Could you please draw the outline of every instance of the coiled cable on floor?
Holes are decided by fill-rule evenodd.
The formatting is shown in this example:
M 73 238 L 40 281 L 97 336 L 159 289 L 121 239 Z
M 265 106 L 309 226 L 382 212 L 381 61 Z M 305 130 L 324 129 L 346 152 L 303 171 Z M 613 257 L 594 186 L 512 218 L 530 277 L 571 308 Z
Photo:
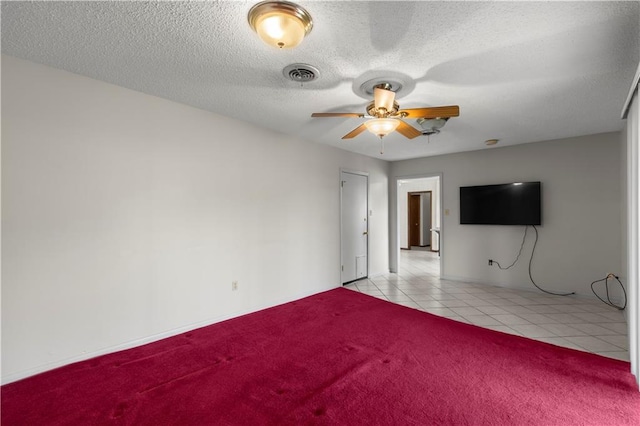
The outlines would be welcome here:
M 591 283 L 591 287 L 592 291 L 596 297 L 604 303 L 619 310 L 625 310 L 627 303 L 627 297 L 625 289 L 620 280 L 619 277 L 611 273 L 604 278 Z M 624 303 L 622 307 L 615 304 L 610 300 L 609 291 L 609 279 L 615 278 L 621 286 L 624 296 Z M 594 288 L 594 284 L 605 281 L 606 295 L 607 299 L 606 301 L 599 296 L 596 292 Z

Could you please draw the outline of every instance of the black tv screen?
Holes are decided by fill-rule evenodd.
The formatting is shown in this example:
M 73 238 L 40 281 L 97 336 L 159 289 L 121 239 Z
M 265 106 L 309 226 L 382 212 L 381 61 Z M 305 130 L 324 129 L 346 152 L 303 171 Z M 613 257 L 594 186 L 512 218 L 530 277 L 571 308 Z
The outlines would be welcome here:
M 493 185 L 460 187 L 460 224 L 511 225 L 541 225 L 541 182 L 518 182 L 513 183 Z

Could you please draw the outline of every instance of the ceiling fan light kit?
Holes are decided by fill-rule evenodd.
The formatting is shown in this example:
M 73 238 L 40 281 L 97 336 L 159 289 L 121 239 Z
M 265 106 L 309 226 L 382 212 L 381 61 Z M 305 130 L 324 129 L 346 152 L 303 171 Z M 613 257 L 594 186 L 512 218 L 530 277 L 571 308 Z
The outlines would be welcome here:
M 399 119 L 389 118 L 375 118 L 369 120 L 364 123 L 364 126 L 373 134 L 379 137 L 381 142 L 380 145 L 380 154 L 384 154 L 384 144 L 383 137 L 396 130 L 401 122 Z
M 376 118 L 368 120 L 364 123 L 367 129 L 372 133 L 380 138 L 382 138 L 392 132 L 396 130 L 400 123 L 399 119 L 389 118 Z
M 304 38 L 311 30 L 313 26 L 311 15 L 303 8 L 297 4 L 285 1 L 264 1 L 253 6 L 248 13 L 248 21 L 251 27 L 265 43 L 278 48 L 285 49 L 293 48 L 301 43 Z
M 342 139 L 350 139 L 356 137 L 366 129 L 380 138 L 381 140 L 391 132 L 396 131 L 410 140 L 424 133 L 402 120 L 406 118 L 417 119 L 419 124 L 429 121 L 431 134 L 439 132 L 439 128 L 445 124 L 449 117 L 455 117 L 459 115 L 459 109 L 457 105 L 451 106 L 401 109 L 395 99 L 395 92 L 391 89 L 391 85 L 387 83 L 382 83 L 375 86 L 373 91 L 374 99 L 366 108 L 367 114 L 370 119 L 342 137 Z M 311 117 L 346 117 L 363 118 L 365 114 L 351 113 L 313 113 Z
M 395 92 L 391 91 L 391 87 L 387 84 L 384 84 L 379 87 L 374 88 L 374 104 L 376 109 L 385 109 L 386 111 L 390 111 L 396 103 L 394 102 L 395 98 Z

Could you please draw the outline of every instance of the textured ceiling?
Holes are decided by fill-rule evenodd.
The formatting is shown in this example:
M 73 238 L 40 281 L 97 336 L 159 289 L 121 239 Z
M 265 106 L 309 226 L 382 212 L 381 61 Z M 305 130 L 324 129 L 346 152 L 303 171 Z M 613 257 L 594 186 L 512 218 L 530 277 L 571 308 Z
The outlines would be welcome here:
M 393 160 L 488 148 L 483 145 L 485 139 L 498 138 L 501 146 L 620 130 L 623 126 L 620 113 L 639 60 L 639 2 L 447 2 L 361 1 L 349 2 L 299 1 L 314 18 L 314 29 L 298 48 L 280 51 L 264 44 L 247 25 L 247 12 L 255 2 L 235 1 L 199 2 L 2 2 L 2 52 L 253 123 L 262 127 L 371 156 Z M 397 134 L 387 136 L 385 154 L 380 156 L 378 138 L 367 132 L 344 142 L 340 137 L 363 122 L 360 118 L 310 118 L 311 112 L 363 112 L 368 102 L 353 91 L 367 79 L 393 75 L 406 81 L 398 102 L 402 108 L 459 104 L 461 117 L 450 119 L 439 135 L 408 140 Z M 319 80 L 302 85 L 283 78 L 283 67 L 298 62 L 311 64 L 320 70 Z

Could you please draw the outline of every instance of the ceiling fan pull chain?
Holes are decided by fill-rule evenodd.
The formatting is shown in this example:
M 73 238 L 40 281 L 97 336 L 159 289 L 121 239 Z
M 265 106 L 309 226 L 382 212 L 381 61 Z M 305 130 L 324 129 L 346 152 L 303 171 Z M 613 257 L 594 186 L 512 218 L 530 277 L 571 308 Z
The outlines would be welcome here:
M 380 150 L 380 154 L 383 154 L 384 152 L 384 140 L 382 136 L 380 136 L 381 146 Z

